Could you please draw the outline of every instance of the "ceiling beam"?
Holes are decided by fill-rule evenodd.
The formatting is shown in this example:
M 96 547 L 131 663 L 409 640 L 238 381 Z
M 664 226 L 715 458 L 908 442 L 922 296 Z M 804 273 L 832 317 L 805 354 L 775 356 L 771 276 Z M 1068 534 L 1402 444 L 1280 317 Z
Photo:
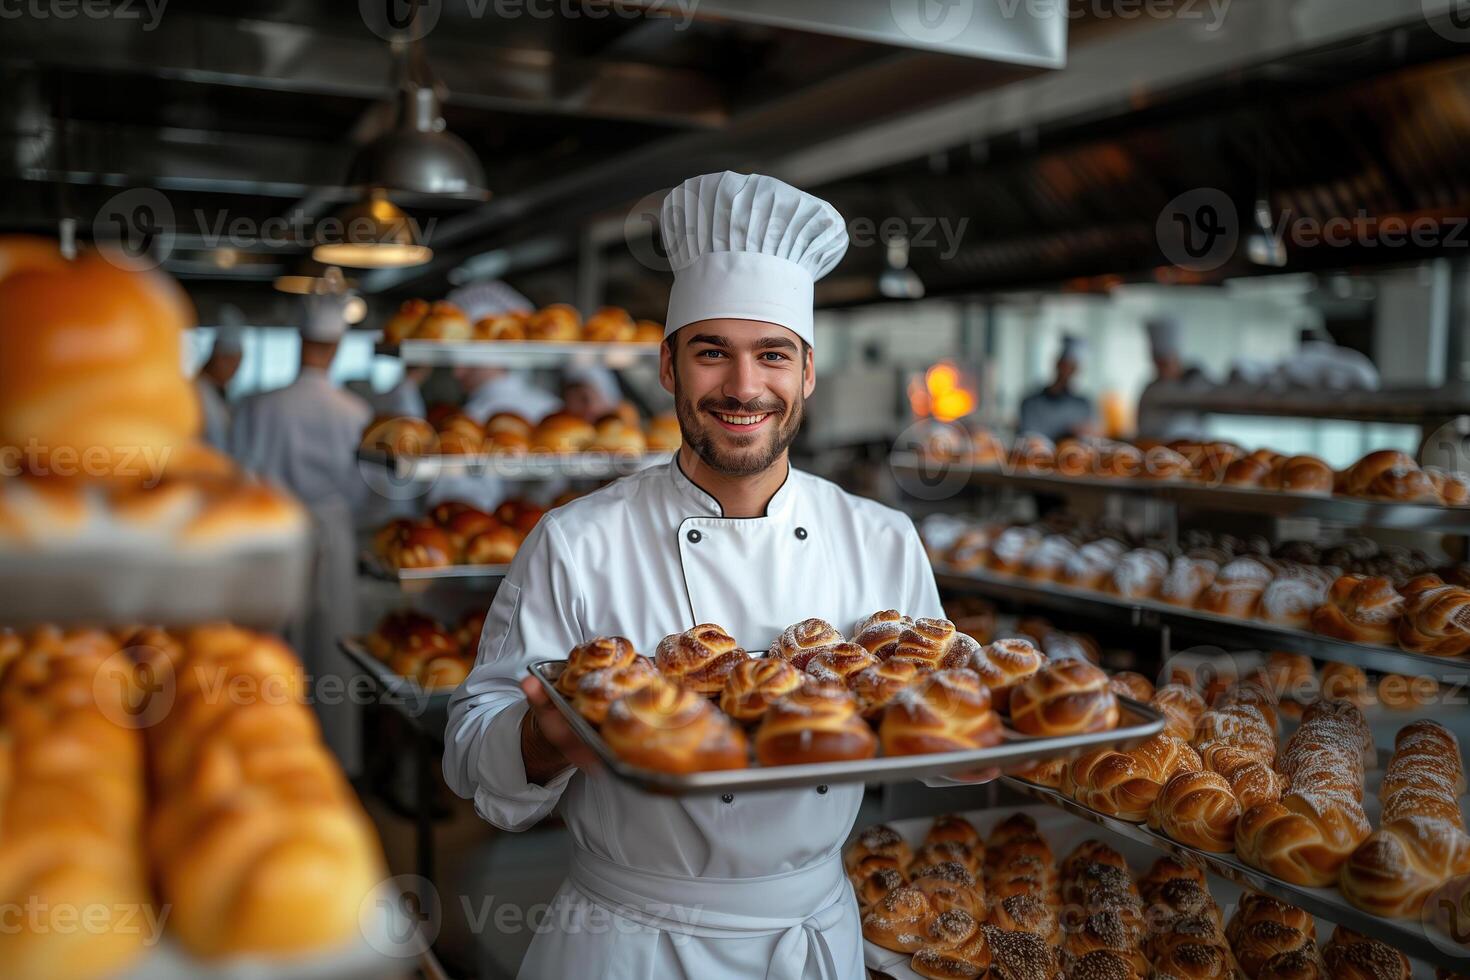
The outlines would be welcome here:
M 390 45 L 363 30 L 361 37 L 349 37 L 298 24 L 203 16 L 170 10 L 152 30 L 142 31 L 132 22 L 113 18 L 89 21 L 83 29 L 61 18 L 9 18 L 0 34 L 0 63 L 30 67 L 38 64 L 86 72 L 122 72 L 215 85 L 383 100 L 393 92 Z M 434 74 L 448 87 L 447 104 L 491 111 L 635 121 L 699 129 L 720 126 L 728 116 L 724 94 L 716 81 L 701 72 L 638 63 L 565 58 L 545 50 L 500 48 L 452 41 L 437 35 L 427 44 Z

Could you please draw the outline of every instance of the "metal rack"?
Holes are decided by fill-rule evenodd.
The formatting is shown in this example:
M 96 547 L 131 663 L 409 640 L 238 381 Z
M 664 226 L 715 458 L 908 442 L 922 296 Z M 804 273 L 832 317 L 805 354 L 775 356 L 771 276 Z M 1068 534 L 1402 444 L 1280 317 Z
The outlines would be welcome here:
M 459 565 L 431 568 L 398 569 L 386 565 L 373 554 L 365 552 L 359 557 L 359 568 L 363 574 L 376 580 L 397 584 L 403 592 L 411 594 L 442 590 L 491 590 L 499 586 L 509 570 L 509 564 L 477 565 Z
M 980 571 L 962 572 L 936 570 L 936 579 L 941 588 L 954 592 L 985 595 L 1044 606 L 1059 611 L 1111 619 L 1132 626 L 1162 626 L 1179 633 L 1251 649 L 1299 653 L 1319 659 L 1344 663 L 1382 672 L 1434 677 L 1445 684 L 1470 683 L 1470 660 L 1427 656 L 1389 648 L 1343 641 L 1313 633 L 1253 620 L 1242 620 L 1146 599 L 1133 599 L 1097 592 L 1065 588 L 1052 583 L 1039 583 Z
M 1179 843 L 1142 825 L 1137 825 L 1098 813 L 1055 791 L 1014 777 L 1003 777 L 1007 787 L 1097 825 L 1120 838 L 1138 843 L 1169 854 L 1257 892 L 1272 896 L 1322 918 L 1388 944 L 1414 958 L 1454 970 L 1464 970 L 1470 950 L 1457 955 L 1435 942 L 1418 919 L 1397 920 L 1380 917 L 1351 906 L 1335 889 L 1299 886 L 1274 878 L 1242 862 L 1233 854 L 1201 851 Z
M 625 475 L 667 462 L 673 455 L 669 452 L 648 452 L 639 454 L 610 452 L 398 456 L 377 450 L 358 449 L 357 458 L 360 462 L 383 467 L 396 479 L 413 482 L 431 482 L 445 476 L 491 476 L 509 480 L 590 479 L 607 479 Z
M 1304 418 L 1332 420 L 1418 424 L 1470 413 L 1470 383 L 1453 382 L 1436 388 L 1398 387 L 1372 391 L 1346 391 L 1338 392 L 1255 389 L 1202 388 L 1183 384 L 1161 385 L 1150 393 L 1150 407 L 1212 414 Z
M 1312 518 L 1335 523 L 1397 530 L 1470 534 L 1470 507 L 1451 507 L 1418 503 L 1403 503 L 1342 496 L 1320 496 L 1197 484 L 1182 481 L 1059 476 L 1019 472 L 1006 467 L 987 468 L 969 467 L 961 463 L 927 462 L 912 454 L 895 454 L 889 461 L 896 475 L 936 486 L 992 486 L 1057 495 L 1080 494 L 1135 495 L 1185 508 L 1259 514 L 1282 518 Z
M 573 366 L 603 366 L 614 369 L 628 368 L 658 356 L 661 343 L 544 342 L 524 341 L 440 341 L 408 340 L 397 344 L 377 344 L 375 353 L 400 359 L 407 365 L 440 366 L 494 366 L 527 368 Z

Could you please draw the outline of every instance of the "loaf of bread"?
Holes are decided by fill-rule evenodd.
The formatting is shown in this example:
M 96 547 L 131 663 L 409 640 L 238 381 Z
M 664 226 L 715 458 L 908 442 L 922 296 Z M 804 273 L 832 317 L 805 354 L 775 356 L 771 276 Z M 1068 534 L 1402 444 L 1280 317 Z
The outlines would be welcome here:
M 629 342 L 633 339 L 635 331 L 634 321 L 626 310 L 616 307 L 602 307 L 588 317 L 583 325 L 583 340 L 589 342 Z
M 1071 539 L 1061 534 L 1046 535 L 1027 555 L 1020 570 L 1022 577 L 1030 581 L 1041 583 L 1057 581 L 1062 574 L 1066 565 L 1076 552 L 1077 547 Z
M 567 342 L 582 340 L 582 316 L 576 308 L 568 304 L 557 303 L 544 307 L 532 314 L 527 327 L 527 336 L 529 340 Z
M 738 664 L 749 659 L 748 655 L 722 627 L 712 624 L 701 624 L 682 633 L 666 636 L 658 645 L 655 655 L 655 665 L 664 677 L 697 694 L 708 697 L 718 697 L 723 691 L 728 677 Z
M 533 430 L 530 447 L 532 452 L 559 453 L 572 453 L 584 451 L 590 448 L 596 439 L 596 431 L 591 424 L 579 416 L 566 412 L 558 412 L 547 416 Z
M 1156 691 L 1154 684 L 1142 675 L 1131 671 L 1122 671 L 1109 676 L 1109 687 L 1116 695 L 1147 703 L 1154 695 Z
M 1132 599 L 1148 599 L 1158 595 L 1168 572 L 1170 563 L 1168 557 L 1155 549 L 1142 548 L 1129 551 L 1118 558 L 1111 577 L 1104 590 L 1109 593 Z
M 1409 980 L 1413 973 L 1410 963 L 1403 953 L 1385 944 L 1360 935 L 1338 926 L 1322 952 L 1324 961 L 1333 980 Z
M 992 542 L 987 562 L 988 568 L 997 573 L 1007 575 L 1018 575 L 1023 569 L 1032 552 L 1040 545 L 1044 535 L 1042 531 L 1036 528 L 1023 526 L 1014 526 L 1004 529 Z
M 602 735 L 609 748 L 622 759 L 632 765 L 661 772 L 682 773 L 745 768 L 748 764 L 746 739 L 742 731 L 714 707 L 708 699 L 689 689 L 661 678 L 612 703 L 603 722 Z
M 1080 660 L 1050 661 L 1011 692 L 1010 711 L 1013 726 L 1024 734 L 1049 736 L 1110 730 L 1117 727 L 1120 711 L 1116 696 L 1109 687 L 1107 675 L 1099 668 Z
M 1262 593 L 1257 614 L 1260 619 L 1277 625 L 1300 629 L 1310 629 L 1313 612 L 1325 603 L 1333 580 L 1329 573 L 1318 567 L 1294 564 L 1281 567 Z
M 831 762 L 868 758 L 876 754 L 877 738 L 859 713 L 857 701 L 840 681 L 823 681 L 808 677 L 798 689 L 776 700 L 764 714 L 754 737 L 755 755 L 764 766 Z

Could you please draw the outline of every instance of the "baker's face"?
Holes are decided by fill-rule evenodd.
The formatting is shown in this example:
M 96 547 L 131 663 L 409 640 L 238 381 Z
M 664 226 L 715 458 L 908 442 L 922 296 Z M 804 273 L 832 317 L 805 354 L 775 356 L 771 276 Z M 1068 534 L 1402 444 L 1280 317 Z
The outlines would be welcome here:
M 731 476 L 749 476 L 763 471 L 776 462 L 790 445 L 800 427 L 805 402 L 815 385 L 813 357 L 793 331 L 774 324 L 751 320 L 717 319 L 694 322 L 678 331 L 664 345 L 661 358 L 662 385 L 675 396 L 676 410 L 685 443 L 713 470 Z

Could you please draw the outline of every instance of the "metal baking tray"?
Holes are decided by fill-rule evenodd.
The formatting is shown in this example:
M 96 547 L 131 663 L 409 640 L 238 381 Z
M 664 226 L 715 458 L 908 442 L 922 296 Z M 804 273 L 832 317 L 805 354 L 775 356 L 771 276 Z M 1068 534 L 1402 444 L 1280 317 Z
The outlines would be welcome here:
M 1452 507 L 1432 504 L 1383 501 L 1337 495 L 1319 496 L 1278 491 L 1207 485 L 1182 480 L 1070 477 L 1020 472 L 1008 467 L 972 467 L 962 462 L 927 461 L 912 453 L 894 453 L 890 458 L 891 469 L 908 479 L 935 486 L 989 485 L 1059 495 L 1078 492 L 1143 496 L 1190 508 L 1264 514 L 1284 518 L 1312 518 L 1348 525 L 1389 529 L 1470 534 L 1470 507 Z
M 460 565 L 432 568 L 396 569 L 386 564 L 374 554 L 365 551 L 359 555 L 360 569 L 371 578 L 397 584 L 406 593 L 416 594 L 436 589 L 495 589 L 509 572 L 509 564 Z
M 1470 684 L 1470 658 L 1434 657 L 1391 648 L 1339 640 L 1316 633 L 1255 620 L 1245 620 L 1144 599 L 1129 599 L 1101 592 L 1071 588 L 1053 582 L 1043 583 L 981 570 L 956 572 L 936 568 L 936 581 L 945 591 L 973 593 L 1036 604 L 1061 611 L 1115 619 L 1134 626 L 1146 621 L 1220 644 L 1230 643 L 1244 648 L 1291 652 L 1389 673 L 1433 677 L 1449 685 Z
M 310 594 L 311 542 L 306 534 L 277 546 L 203 551 L 196 554 L 169 550 L 124 549 L 8 550 L 0 554 L 0 622 L 15 628 L 49 623 L 107 626 L 147 623 L 174 627 L 221 620 L 256 629 L 279 630 L 299 612 Z
M 396 479 L 417 482 L 432 482 L 443 476 L 490 476 L 508 480 L 607 479 L 629 474 L 670 461 L 673 453 L 665 451 L 637 453 L 593 451 L 570 453 L 546 453 L 400 456 L 376 450 L 358 449 L 358 461 L 387 468 Z
M 415 723 L 427 729 L 433 728 L 436 720 L 440 721 L 438 727 L 442 735 L 443 721 L 447 721 L 448 705 L 453 692 L 452 688 L 425 690 L 414 680 L 395 673 L 382 661 L 373 656 L 361 639 L 350 637 L 339 637 L 337 646 L 342 653 L 356 664 L 382 694 L 382 702 Z
M 662 773 L 626 764 L 611 751 L 596 731 L 554 687 L 566 660 L 536 662 L 529 667 L 579 738 L 588 745 L 614 775 L 649 792 L 678 795 L 757 791 L 849 782 L 877 783 L 910 781 L 992 768 L 1021 769 L 1051 759 L 1074 756 L 1105 747 L 1131 748 L 1164 730 L 1163 716 L 1151 707 L 1131 699 L 1118 697 L 1123 710 L 1119 728 L 1104 732 L 1051 738 L 1025 736 L 1007 729 L 1004 741 L 993 747 L 962 752 L 886 757 L 841 762 L 764 767 L 755 764 L 748 769 L 703 772 L 684 775 Z
M 1446 936 L 1431 940 L 1427 927 L 1418 917 L 1398 920 L 1380 917 L 1352 906 L 1335 888 L 1317 888 L 1295 885 L 1273 877 L 1241 861 L 1235 854 L 1206 852 L 1182 844 L 1143 825 L 1137 825 L 1095 812 L 1054 790 L 1014 777 L 1005 777 L 1006 787 L 1100 826 L 1120 838 L 1166 852 L 1245 887 L 1299 907 L 1312 914 L 1385 943 L 1416 959 L 1463 973 L 1470 965 L 1470 948 L 1456 948 Z M 1379 825 L 1377 787 L 1389 754 L 1379 752 L 1379 767 L 1366 773 L 1363 805 L 1375 830 Z
M 378 354 L 395 357 L 410 365 L 445 366 L 496 366 L 519 367 L 603 366 L 616 369 L 625 368 L 658 356 L 661 343 L 493 341 L 443 341 L 407 340 L 396 345 L 378 344 L 375 349 Z

